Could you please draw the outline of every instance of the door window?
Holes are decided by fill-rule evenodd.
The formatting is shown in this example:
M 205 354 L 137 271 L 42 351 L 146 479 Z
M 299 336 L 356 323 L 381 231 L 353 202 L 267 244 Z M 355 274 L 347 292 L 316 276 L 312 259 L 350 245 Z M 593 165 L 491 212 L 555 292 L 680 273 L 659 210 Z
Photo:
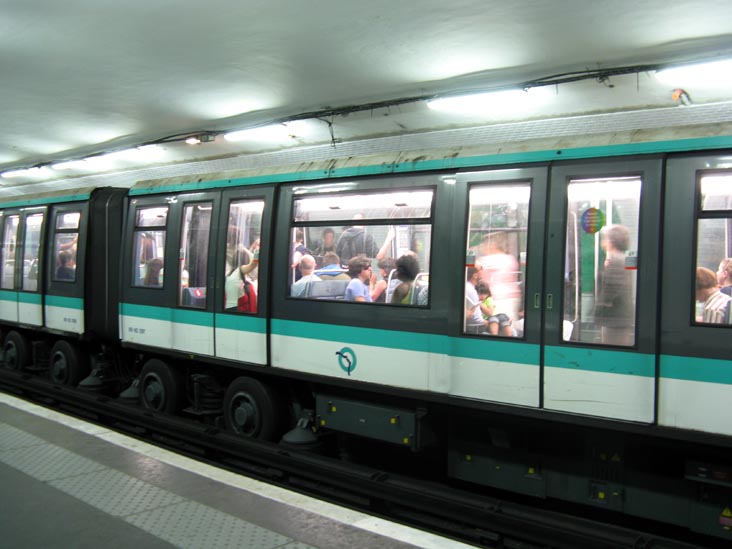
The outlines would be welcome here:
M 569 182 L 567 189 L 567 211 L 564 267 L 563 339 L 584 343 L 629 346 L 635 345 L 637 270 L 641 177 L 620 177 L 608 179 L 576 179 Z
M 156 288 L 162 288 L 164 272 L 164 257 L 168 208 L 164 206 L 160 207 L 141 207 L 137 209 L 133 240 L 133 259 L 132 286 Z
M 732 174 L 702 174 L 699 183 L 699 207 L 697 213 L 697 226 L 696 263 L 694 297 L 696 305 L 692 322 L 704 324 L 729 325 L 732 290 Z
M 260 238 L 262 227 L 262 219 L 265 203 L 261 200 L 240 200 L 231 202 L 228 214 L 228 219 L 224 276 L 224 310 L 233 313 L 256 313 L 258 309 L 258 283 Z
M 2 272 L 1 287 L 4 289 L 14 289 L 14 281 L 17 235 L 19 223 L 19 215 L 13 215 L 6 218 L 4 224 Z
M 210 229 L 212 208 L 212 202 L 185 205 L 181 233 L 181 242 L 179 262 L 179 305 L 189 307 L 206 308 L 206 296 L 209 250 Z
M 59 212 L 56 217 L 53 240 L 54 244 L 54 257 L 55 262 L 52 275 L 52 281 L 73 282 L 76 280 L 76 267 L 79 226 L 81 215 L 77 210 L 76 212 Z
M 465 276 L 465 311 L 464 332 L 469 333 L 512 337 L 523 335 L 524 300 L 524 277 L 525 273 L 529 208 L 531 189 L 530 184 L 495 184 L 483 186 L 474 186 L 470 191 L 470 213 L 467 239 L 468 245 L 468 258 Z
M 40 242 L 41 232 L 44 216 L 43 212 L 35 214 L 29 215 L 25 218 L 25 235 L 23 255 L 23 279 L 22 290 L 34 292 L 38 290 L 40 251 Z

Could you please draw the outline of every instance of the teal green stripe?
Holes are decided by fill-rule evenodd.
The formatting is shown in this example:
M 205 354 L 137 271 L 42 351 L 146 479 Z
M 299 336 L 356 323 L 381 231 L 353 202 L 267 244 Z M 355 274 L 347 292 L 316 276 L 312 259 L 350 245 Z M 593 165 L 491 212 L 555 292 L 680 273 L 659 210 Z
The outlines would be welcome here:
M 91 193 L 80 193 L 71 195 L 51 197 L 32 198 L 9 201 L 0 201 L 0 208 L 26 207 L 40 205 L 71 202 L 76 201 L 81 201 L 89 199 Z
M 545 366 L 576 370 L 639 376 L 648 377 L 655 377 L 655 355 L 598 349 L 578 348 L 567 346 L 545 346 Z
M 448 337 L 430 334 L 412 333 L 366 328 L 358 328 L 336 325 L 272 319 L 271 328 L 273 334 L 334 342 L 336 345 L 344 343 L 357 344 L 405 350 L 447 354 L 448 348 Z
M 692 357 L 686 357 L 666 355 L 661 355 L 660 366 L 661 377 L 682 380 L 716 383 L 732 385 L 732 360 L 722 360 Z
M 545 162 L 553 160 L 605 157 L 639 154 L 651 154 L 663 152 L 674 152 L 732 147 L 732 136 L 709 137 L 688 139 L 574 148 L 450 158 L 391 164 L 387 163 L 367 166 L 264 175 L 251 177 L 195 182 L 163 186 L 139 186 L 130 190 L 130 195 L 140 195 L 231 187 L 333 178 L 350 177 L 429 170 L 439 170 L 520 163 Z
M 482 339 L 478 338 L 451 338 L 451 350 L 450 355 L 458 357 L 506 362 L 539 366 L 540 358 L 540 346 L 516 341 L 503 341 L 499 339 L 489 338 Z
M 539 346 L 514 341 L 510 342 L 492 339 L 452 338 L 440 335 L 393 331 L 335 325 L 272 319 L 272 334 L 328 341 L 337 344 L 358 344 L 396 349 L 449 355 L 460 357 L 539 365 Z
M 213 314 L 208 312 L 180 309 L 167 308 L 125 303 L 121 303 L 121 315 L 185 324 L 208 327 L 213 327 Z
M 70 297 L 57 296 L 53 295 L 46 295 L 46 305 L 49 306 L 59 307 L 71 309 L 83 310 L 84 306 L 84 300 L 80 298 Z
M 260 333 L 266 333 L 266 320 L 255 316 L 247 315 L 225 314 L 218 314 L 216 317 L 216 327 L 219 328 L 241 331 Z
M 42 301 L 42 297 L 41 294 L 36 293 L 18 292 L 18 302 L 20 303 L 33 304 L 40 305 Z
M 18 296 L 18 292 L 14 291 L 4 290 L 0 290 L 0 300 L 6 301 L 17 302 Z

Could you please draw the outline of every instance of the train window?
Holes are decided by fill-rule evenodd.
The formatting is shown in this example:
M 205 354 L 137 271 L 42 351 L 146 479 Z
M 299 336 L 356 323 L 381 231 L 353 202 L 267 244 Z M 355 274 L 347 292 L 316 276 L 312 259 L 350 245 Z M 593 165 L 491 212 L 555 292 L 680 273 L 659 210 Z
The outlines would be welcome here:
M 567 188 L 567 203 L 563 320 L 563 339 L 590 344 L 633 346 L 635 342 L 635 332 L 640 199 L 642 182 L 640 176 L 600 179 L 579 179 L 570 181 Z
M 730 324 L 730 313 L 732 290 L 732 174 L 707 174 L 701 176 L 699 188 L 701 194 L 697 219 L 696 269 L 695 284 L 695 305 L 693 322 L 707 324 Z
M 179 304 L 183 306 L 202 308 L 206 308 L 206 295 L 209 249 L 210 230 L 212 206 L 211 202 L 185 205 L 183 214 L 180 255 L 179 260 Z
M 38 290 L 40 238 L 42 226 L 44 217 L 43 213 L 28 215 L 25 220 L 25 236 L 23 254 L 23 279 L 22 290 L 34 292 Z
M 166 234 L 166 226 L 168 207 L 148 207 L 138 209 L 136 213 L 136 223 L 133 240 L 133 265 L 137 265 L 132 274 L 132 284 L 139 287 L 162 288 L 163 280 L 164 255 Z
M 396 305 L 425 306 L 429 305 L 429 272 L 432 227 L 431 222 L 433 191 L 421 189 L 370 193 L 349 194 L 335 193 L 327 195 L 295 198 L 290 254 L 288 259 L 290 270 L 290 297 L 307 299 L 370 302 Z
M 2 252 L 3 250 L 2 270 L 1 287 L 4 289 L 14 289 L 14 283 L 15 254 L 19 221 L 19 215 L 13 215 L 5 218 L 4 227 Z
M 466 269 L 464 331 L 468 333 L 513 337 L 523 335 L 524 290 L 523 285 L 525 269 L 529 205 L 531 189 L 529 184 L 512 184 L 477 185 L 470 189 L 470 213 L 467 239 L 469 257 L 474 258 Z
M 58 281 L 73 282 L 76 278 L 76 261 L 78 237 L 78 231 L 81 214 L 80 212 L 59 212 L 56 217 L 54 239 L 53 237 L 55 265 L 52 276 L 53 281 Z
M 226 248 L 226 261 L 224 273 L 225 278 L 224 283 L 224 311 L 235 313 L 257 313 L 258 274 L 260 238 L 264 205 L 264 200 L 244 200 L 232 202 L 229 209 Z

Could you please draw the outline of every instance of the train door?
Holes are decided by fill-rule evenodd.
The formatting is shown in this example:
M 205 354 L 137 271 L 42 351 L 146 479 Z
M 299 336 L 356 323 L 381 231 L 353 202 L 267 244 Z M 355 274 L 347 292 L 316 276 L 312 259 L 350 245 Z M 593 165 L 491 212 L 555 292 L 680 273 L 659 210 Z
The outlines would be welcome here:
M 693 156 L 670 158 L 667 163 L 664 221 L 664 242 L 661 315 L 659 402 L 659 423 L 665 426 L 731 435 L 732 391 L 732 326 L 730 322 L 730 296 L 732 292 L 732 157 L 728 156 Z
M 84 270 L 86 246 L 84 245 L 86 234 L 88 202 L 55 205 L 49 217 L 49 229 L 50 235 L 47 241 L 46 290 L 45 305 L 45 323 L 48 328 L 71 333 L 81 334 L 85 332 L 84 317 Z
M 543 407 L 554 410 L 643 422 L 653 422 L 655 418 L 656 370 L 656 345 L 661 159 L 631 160 L 624 159 L 590 164 L 563 164 L 552 167 L 548 216 L 545 273 L 543 356 Z
M 459 174 L 457 182 L 455 219 L 465 220 L 456 226 L 467 227 L 467 234 L 454 234 L 453 242 L 466 241 L 466 265 L 458 303 L 465 303 L 464 315 L 452 325 L 460 326 L 460 333 L 451 339 L 451 374 L 450 393 L 459 396 L 536 407 L 540 405 L 541 385 L 541 308 L 544 230 L 546 199 L 547 167 L 538 167 Z
M 212 227 L 217 227 L 218 193 L 190 193 L 171 196 L 135 197 L 130 199 L 124 253 L 127 267 L 124 274 L 120 329 L 122 340 L 129 343 L 210 356 L 214 355 L 213 303 L 210 290 L 213 286 L 213 265 Z
M 269 251 L 271 247 L 270 223 L 273 197 L 273 188 L 253 187 L 224 191 L 221 204 L 221 230 L 217 236 L 215 311 L 215 351 L 217 357 L 263 365 L 267 365 L 267 307 L 269 260 Z

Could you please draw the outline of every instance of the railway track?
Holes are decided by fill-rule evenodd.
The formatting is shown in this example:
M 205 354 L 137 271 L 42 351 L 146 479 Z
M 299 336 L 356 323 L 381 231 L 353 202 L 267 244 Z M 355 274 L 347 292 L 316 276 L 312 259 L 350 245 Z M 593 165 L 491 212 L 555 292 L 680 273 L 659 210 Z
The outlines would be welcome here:
M 52 384 L 40 377 L 0 367 L 0 390 L 173 450 L 202 461 L 312 496 L 481 547 L 512 548 L 652 548 L 675 549 L 713 546 L 714 540 L 705 539 L 700 545 L 630 528 L 612 525 L 485 495 L 478 495 L 441 484 L 426 481 L 271 443 L 236 437 L 219 428 L 186 419 L 153 412 L 101 395 Z

